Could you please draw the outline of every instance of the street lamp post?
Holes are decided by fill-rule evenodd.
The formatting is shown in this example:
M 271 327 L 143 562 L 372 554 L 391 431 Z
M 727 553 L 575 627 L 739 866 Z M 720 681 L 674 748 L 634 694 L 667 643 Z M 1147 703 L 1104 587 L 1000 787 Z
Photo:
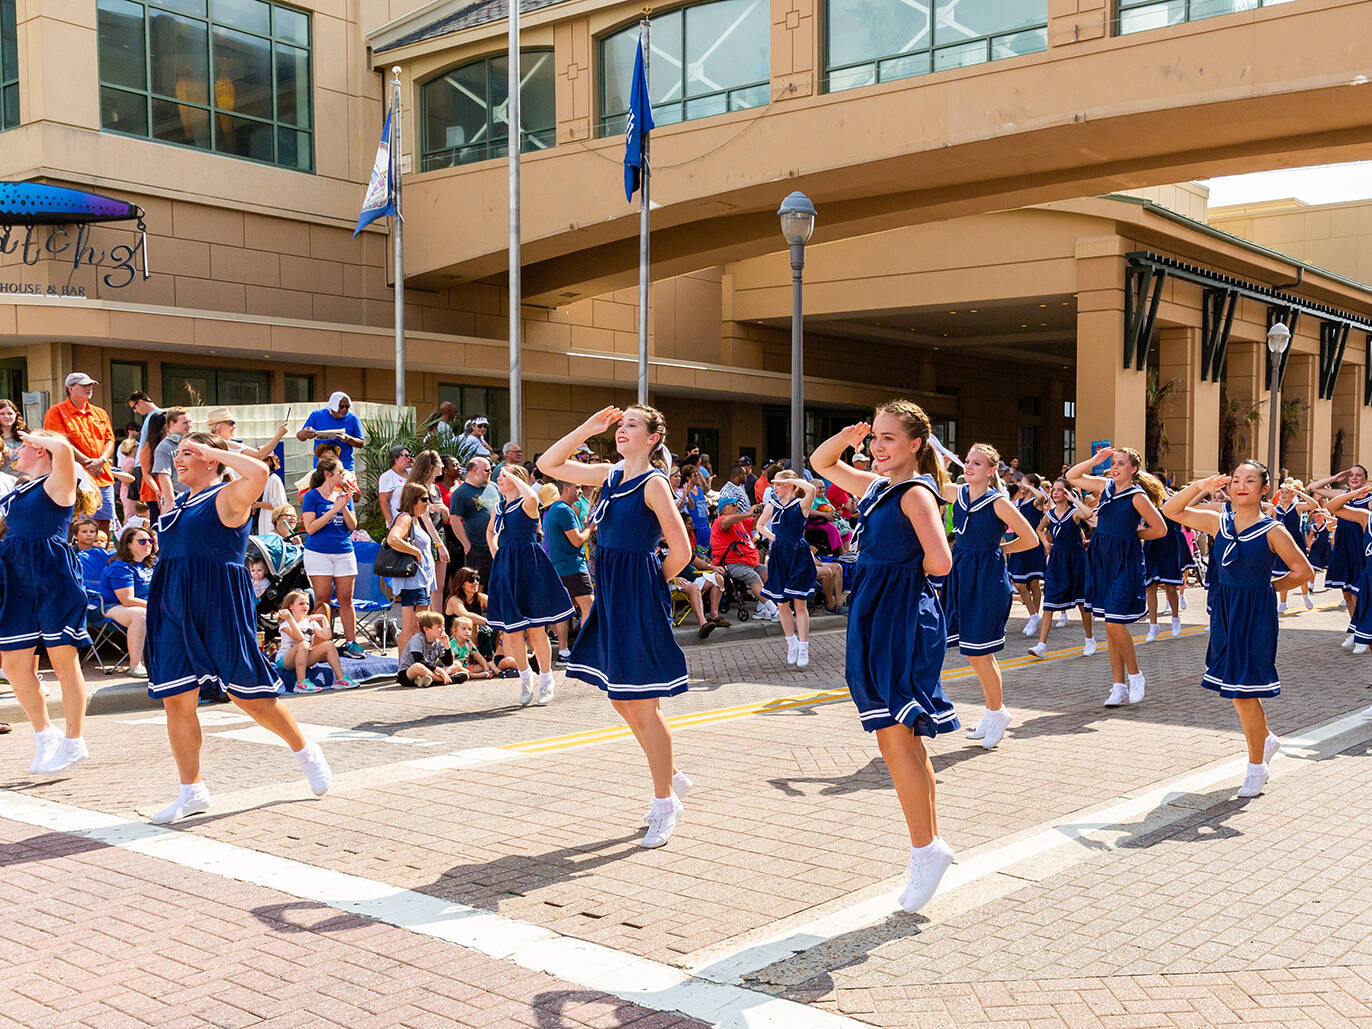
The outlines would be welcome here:
M 1268 329 L 1266 340 L 1271 357 L 1269 424 L 1269 471 L 1271 479 L 1274 483 L 1281 479 L 1281 471 L 1279 463 L 1280 399 L 1280 371 L 1283 357 L 1289 345 L 1291 333 L 1285 323 L 1277 321 Z
M 792 336 L 791 429 L 791 468 L 799 475 L 803 475 L 804 463 L 803 332 L 803 275 L 805 246 L 813 231 L 816 214 L 815 207 L 808 197 L 798 191 L 787 195 L 778 212 L 783 236 L 789 245 L 793 290 Z

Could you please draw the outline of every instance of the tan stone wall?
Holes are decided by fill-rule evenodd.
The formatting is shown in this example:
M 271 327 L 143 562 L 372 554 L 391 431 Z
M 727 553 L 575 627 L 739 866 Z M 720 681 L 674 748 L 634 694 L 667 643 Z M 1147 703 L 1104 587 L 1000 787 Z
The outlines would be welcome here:
M 1211 222 L 1217 227 L 1363 283 L 1372 283 L 1372 200 L 1314 206 L 1293 200 L 1219 208 L 1211 211 Z

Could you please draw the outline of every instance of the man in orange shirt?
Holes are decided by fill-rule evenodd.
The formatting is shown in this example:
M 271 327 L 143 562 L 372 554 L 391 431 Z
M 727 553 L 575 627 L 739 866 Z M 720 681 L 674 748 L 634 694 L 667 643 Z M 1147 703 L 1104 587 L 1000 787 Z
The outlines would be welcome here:
M 48 409 L 44 419 L 44 429 L 61 434 L 68 439 L 77 452 L 77 459 L 99 491 L 101 499 L 100 507 L 93 516 L 101 528 L 107 531 L 114 514 L 113 479 L 111 472 L 111 461 L 116 444 L 110 416 L 105 410 L 91 403 L 94 388 L 98 383 L 82 371 L 67 375 L 64 386 L 68 399 Z

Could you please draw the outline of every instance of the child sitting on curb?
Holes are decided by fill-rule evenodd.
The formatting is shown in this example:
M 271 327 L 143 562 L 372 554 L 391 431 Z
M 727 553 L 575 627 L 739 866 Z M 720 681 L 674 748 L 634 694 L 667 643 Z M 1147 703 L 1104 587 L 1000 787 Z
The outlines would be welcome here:
M 308 679 L 309 666 L 325 659 L 334 672 L 334 689 L 354 689 L 359 685 L 343 674 L 337 648 L 332 640 L 328 624 L 322 614 L 309 615 L 310 599 L 305 591 L 295 590 L 288 594 L 279 613 L 281 640 L 277 660 L 281 670 L 294 668 L 297 680 L 295 693 L 318 693 L 322 689 Z
M 414 634 L 400 651 L 398 660 L 397 681 L 404 686 L 429 687 L 436 682 L 447 685 L 465 682 L 468 678 L 467 670 L 459 665 L 450 646 L 450 640 L 443 627 L 444 619 L 440 613 L 432 611 L 421 611 L 416 616 L 419 631 Z
M 465 669 L 470 678 L 493 679 L 500 673 L 497 666 L 480 653 L 475 641 L 475 624 L 470 618 L 460 616 L 453 619 L 452 624 L 454 637 L 451 642 L 451 650 L 459 667 Z M 503 667 L 514 668 L 513 659 L 503 656 L 498 659 Z

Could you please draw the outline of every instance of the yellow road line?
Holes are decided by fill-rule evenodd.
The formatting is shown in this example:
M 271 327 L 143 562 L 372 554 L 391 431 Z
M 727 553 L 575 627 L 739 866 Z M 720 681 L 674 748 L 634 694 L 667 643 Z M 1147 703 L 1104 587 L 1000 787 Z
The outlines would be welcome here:
M 849 699 L 847 686 L 667 718 L 669 726 L 678 729 L 715 723 L 742 717 L 823 705 Z M 497 749 L 516 751 L 526 755 L 547 753 L 623 739 L 632 735 L 627 726 L 617 725 L 507 745 Z M 1082 646 L 1076 646 L 1050 652 L 1041 660 L 1028 655 L 999 661 L 1001 669 L 1009 669 L 1044 664 L 1081 654 Z M 941 679 L 951 681 L 975 676 L 974 670 L 968 665 L 943 672 Z M 1183 631 L 1181 637 L 1203 634 L 1206 628 L 1193 627 Z M 1141 641 L 1144 636 L 1135 636 L 1135 642 Z

